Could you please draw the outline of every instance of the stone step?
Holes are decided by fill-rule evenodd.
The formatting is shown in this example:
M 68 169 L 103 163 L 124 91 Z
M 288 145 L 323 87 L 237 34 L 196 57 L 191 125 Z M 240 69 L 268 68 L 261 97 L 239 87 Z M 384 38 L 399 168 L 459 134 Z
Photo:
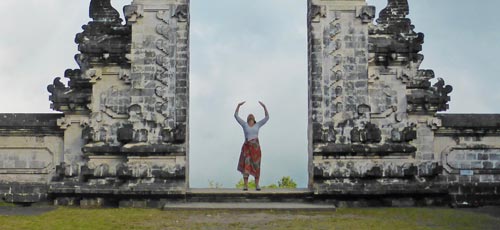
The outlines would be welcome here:
M 278 202 L 247 202 L 243 203 L 239 202 L 188 202 L 184 203 L 168 203 L 163 206 L 163 210 L 290 210 L 313 211 L 336 211 L 336 206 L 329 204 L 300 203 Z
M 246 191 L 239 189 L 189 189 L 186 194 L 186 201 L 191 202 L 206 202 L 213 203 L 217 202 L 219 203 L 236 202 L 238 203 L 253 202 L 305 202 L 313 200 L 313 192 L 307 189 L 262 189 L 260 192 L 253 189 Z

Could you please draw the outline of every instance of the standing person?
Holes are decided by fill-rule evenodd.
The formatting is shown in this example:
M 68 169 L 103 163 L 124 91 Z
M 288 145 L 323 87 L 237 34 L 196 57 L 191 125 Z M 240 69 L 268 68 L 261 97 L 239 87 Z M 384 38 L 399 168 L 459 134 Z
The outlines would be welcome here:
M 259 186 L 260 174 L 261 151 L 258 136 L 259 130 L 269 119 L 269 115 L 266 107 L 263 103 L 259 101 L 259 103 L 263 108 L 265 112 L 265 118 L 256 123 L 255 117 L 253 114 L 249 114 L 246 122 L 241 119 L 238 115 L 239 109 L 245 102 L 245 100 L 237 105 L 234 116 L 238 123 L 242 126 L 244 133 L 245 137 L 245 141 L 242 147 L 237 170 L 242 173 L 244 181 L 244 186 L 243 190 L 246 191 L 248 190 L 248 179 L 250 174 L 255 177 L 256 190 L 259 191 L 262 189 Z

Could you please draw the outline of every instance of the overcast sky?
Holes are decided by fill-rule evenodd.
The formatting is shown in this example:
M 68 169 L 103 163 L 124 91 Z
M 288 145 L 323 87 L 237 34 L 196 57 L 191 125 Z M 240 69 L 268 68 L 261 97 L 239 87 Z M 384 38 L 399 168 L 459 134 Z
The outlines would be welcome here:
M 282 176 L 289 175 L 303 187 L 307 186 L 307 77 L 306 0 L 191 0 L 191 111 L 190 179 L 192 187 L 206 187 L 209 180 L 221 183 L 226 187 L 233 187 L 241 176 L 235 171 L 243 136 L 241 129 L 232 116 L 236 103 L 245 99 L 248 103 L 241 109 L 241 117 L 253 112 L 259 120 L 264 113 L 257 103 L 258 99 L 264 101 L 268 106 L 271 118 L 260 134 L 263 153 L 262 172 L 262 184 L 273 183 Z M 418 32 L 425 33 L 424 55 L 425 59 L 422 68 L 433 69 L 436 74 L 454 87 L 449 113 L 500 113 L 500 83 L 498 79 L 500 71 L 500 31 L 497 19 L 500 0 L 467 1 L 463 0 L 410 0 L 410 17 Z M 63 76 L 65 68 L 78 68 L 72 57 L 78 52 L 74 37 L 88 21 L 88 0 L 0 0 L 0 96 L 0 113 L 16 113 L 51 112 L 46 87 L 56 76 Z M 131 0 L 112 0 L 112 4 L 120 11 Z M 387 0 L 370 0 L 369 3 L 376 6 L 379 12 L 385 5 Z

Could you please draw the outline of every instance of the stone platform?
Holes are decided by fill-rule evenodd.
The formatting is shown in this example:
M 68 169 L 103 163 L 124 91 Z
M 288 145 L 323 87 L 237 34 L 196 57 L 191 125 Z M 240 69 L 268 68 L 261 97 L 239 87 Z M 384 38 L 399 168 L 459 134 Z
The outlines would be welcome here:
M 327 204 L 313 203 L 313 192 L 307 189 L 262 189 L 260 192 L 253 189 L 246 191 L 239 189 L 193 189 L 187 190 L 185 202 L 180 202 L 168 203 L 163 206 L 163 210 L 205 210 L 209 209 L 224 210 L 297 210 L 320 211 L 330 211 L 335 210 L 334 204 Z
M 189 202 L 187 203 L 172 203 L 166 204 L 163 208 L 163 210 L 290 210 L 313 211 L 336 211 L 336 206 L 329 204 L 298 203 L 282 202 L 255 202 L 243 203 L 229 202 L 225 203 L 211 202 Z
M 186 196 L 186 201 L 189 202 L 200 202 L 198 203 L 211 202 L 225 203 L 236 202 L 240 203 L 257 202 L 309 202 L 313 200 L 313 192 L 307 189 L 263 189 L 260 191 L 249 189 L 249 191 L 243 191 L 240 189 L 200 189 L 192 188 L 187 191 Z

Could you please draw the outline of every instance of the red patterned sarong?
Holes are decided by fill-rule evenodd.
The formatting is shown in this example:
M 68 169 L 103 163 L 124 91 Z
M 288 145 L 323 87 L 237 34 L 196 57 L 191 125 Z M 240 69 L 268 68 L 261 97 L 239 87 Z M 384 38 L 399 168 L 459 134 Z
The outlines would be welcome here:
M 245 142 L 242 147 L 238 165 L 238 171 L 245 175 L 251 175 L 259 179 L 260 175 L 261 150 L 260 147 L 259 140 L 256 138 Z

